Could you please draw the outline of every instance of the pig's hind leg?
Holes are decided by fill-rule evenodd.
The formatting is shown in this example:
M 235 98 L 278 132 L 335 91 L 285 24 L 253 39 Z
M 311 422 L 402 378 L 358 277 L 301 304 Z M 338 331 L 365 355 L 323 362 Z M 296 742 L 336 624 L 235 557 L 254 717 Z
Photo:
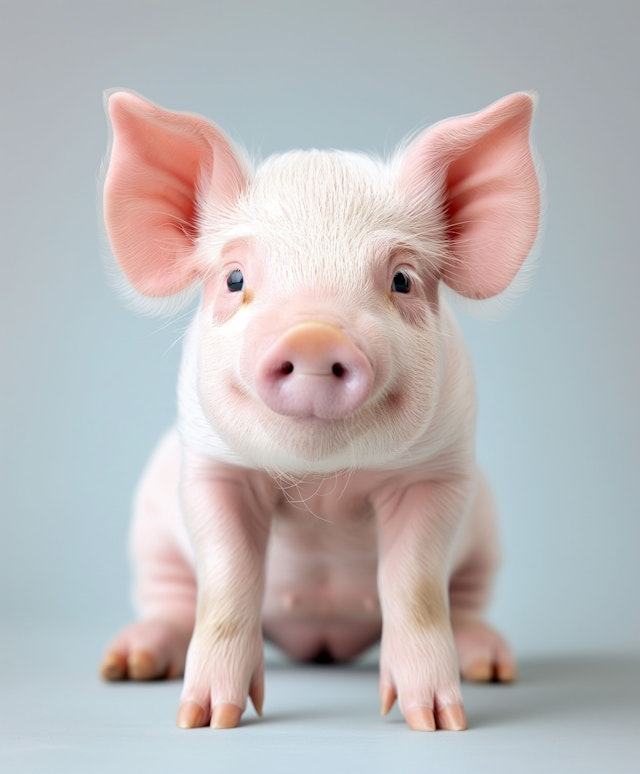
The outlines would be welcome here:
M 110 642 L 100 666 L 101 675 L 108 680 L 146 680 L 178 677 L 183 674 L 187 649 L 194 625 L 196 597 L 196 585 L 193 567 L 187 556 L 188 545 L 181 521 L 178 488 L 180 450 L 176 432 L 170 432 L 159 444 L 141 481 L 135 504 L 130 545 L 135 574 L 135 599 L 140 619 L 125 628 Z
M 484 622 L 484 612 L 489 600 L 499 560 L 497 525 L 493 500 L 487 482 L 481 474 L 477 496 L 470 517 L 461 561 L 451 576 L 449 588 L 451 619 L 461 675 L 464 679 L 476 682 L 513 682 L 516 677 L 516 664 L 511 650 L 504 637 Z

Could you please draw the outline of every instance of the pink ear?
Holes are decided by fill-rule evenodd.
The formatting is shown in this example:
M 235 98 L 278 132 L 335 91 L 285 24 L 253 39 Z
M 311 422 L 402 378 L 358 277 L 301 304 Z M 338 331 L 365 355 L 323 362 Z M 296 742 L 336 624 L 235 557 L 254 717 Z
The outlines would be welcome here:
M 501 293 L 508 286 L 531 249 L 538 229 L 540 209 L 538 182 L 529 142 L 529 132 L 534 101 L 528 94 L 515 94 L 504 98 L 480 112 L 444 121 L 427 130 L 408 148 L 401 173 L 400 183 L 412 196 L 421 197 L 436 185 L 440 188 L 443 198 L 443 211 L 447 220 L 449 244 L 448 257 L 442 269 L 442 279 L 453 289 L 466 297 L 485 298 Z
M 220 204 L 234 201 L 244 185 L 244 175 L 228 140 L 212 124 L 197 116 L 166 111 L 129 92 L 115 92 L 109 97 L 108 108 L 113 128 L 113 143 L 104 189 L 104 215 L 111 247 L 120 266 L 135 289 L 148 296 L 166 296 L 179 292 L 198 278 L 200 271 L 197 261 L 195 242 L 198 232 L 198 212 L 199 196 Z

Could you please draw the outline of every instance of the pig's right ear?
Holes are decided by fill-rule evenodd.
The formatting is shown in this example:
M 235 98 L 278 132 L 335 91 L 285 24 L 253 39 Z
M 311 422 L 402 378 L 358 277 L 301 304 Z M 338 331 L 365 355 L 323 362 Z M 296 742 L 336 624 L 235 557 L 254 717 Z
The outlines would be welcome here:
M 178 293 L 200 278 L 204 267 L 199 265 L 196 244 L 199 228 L 199 205 L 203 199 L 223 207 L 236 199 L 245 185 L 246 174 L 230 143 L 218 129 L 199 116 L 166 111 L 130 92 L 116 91 L 108 97 L 108 112 L 113 128 L 112 148 L 104 185 L 104 217 L 110 245 L 117 262 L 135 290 L 147 296 L 160 297 Z

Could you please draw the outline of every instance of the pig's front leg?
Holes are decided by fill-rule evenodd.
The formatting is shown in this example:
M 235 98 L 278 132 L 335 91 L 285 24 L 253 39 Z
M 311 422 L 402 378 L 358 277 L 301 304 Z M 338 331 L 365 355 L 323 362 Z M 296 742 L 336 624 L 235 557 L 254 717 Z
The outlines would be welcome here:
M 231 728 L 238 725 L 249 695 L 257 711 L 261 715 L 264 689 L 263 647 L 261 629 L 261 611 L 264 583 L 264 567 L 271 512 L 267 499 L 266 489 L 256 474 L 236 469 L 213 467 L 205 460 L 187 457 L 183 471 L 182 496 L 185 517 L 195 550 L 198 588 L 198 598 L 195 627 L 187 654 L 184 683 L 176 725 L 183 729 L 209 725 L 215 728 Z
M 391 493 L 380 494 L 375 505 L 378 512 L 380 553 L 378 580 L 383 622 L 380 664 L 380 689 L 382 713 L 387 714 L 397 698 L 406 721 L 412 730 L 463 730 L 466 726 L 455 646 L 449 618 L 447 588 L 452 546 L 468 497 L 468 483 L 461 481 L 457 483 L 420 482 Z

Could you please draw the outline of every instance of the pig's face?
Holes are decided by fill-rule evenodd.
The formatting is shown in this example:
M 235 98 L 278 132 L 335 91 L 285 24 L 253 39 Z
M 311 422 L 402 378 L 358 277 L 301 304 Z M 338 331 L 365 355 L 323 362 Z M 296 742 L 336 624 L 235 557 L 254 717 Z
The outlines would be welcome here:
M 391 168 L 354 154 L 311 152 L 290 153 L 267 161 L 258 170 L 234 209 L 223 220 L 204 214 L 200 244 L 201 260 L 209 265 L 200 317 L 199 394 L 205 412 L 225 441 L 257 464 L 290 470 L 328 470 L 393 460 L 423 432 L 432 415 L 439 379 L 438 274 L 443 244 L 443 224 L 435 201 L 429 214 L 422 207 L 419 219 L 396 184 Z
M 198 116 L 168 112 L 133 94 L 119 91 L 108 99 L 114 135 L 104 194 L 105 220 L 113 253 L 133 289 L 148 297 L 171 296 L 199 282 L 205 290 L 198 324 L 198 356 L 188 358 L 197 380 L 198 405 L 181 405 L 182 416 L 198 425 L 202 410 L 221 438 L 254 464 L 287 471 L 328 471 L 346 467 L 392 463 L 429 427 L 441 386 L 443 346 L 438 307 L 439 282 L 466 296 L 483 299 L 505 290 L 532 246 L 538 228 L 539 190 L 528 138 L 533 102 L 527 94 L 510 95 L 477 113 L 450 119 L 426 130 L 387 164 L 357 154 L 300 152 L 269 159 L 255 170 L 218 128 Z

